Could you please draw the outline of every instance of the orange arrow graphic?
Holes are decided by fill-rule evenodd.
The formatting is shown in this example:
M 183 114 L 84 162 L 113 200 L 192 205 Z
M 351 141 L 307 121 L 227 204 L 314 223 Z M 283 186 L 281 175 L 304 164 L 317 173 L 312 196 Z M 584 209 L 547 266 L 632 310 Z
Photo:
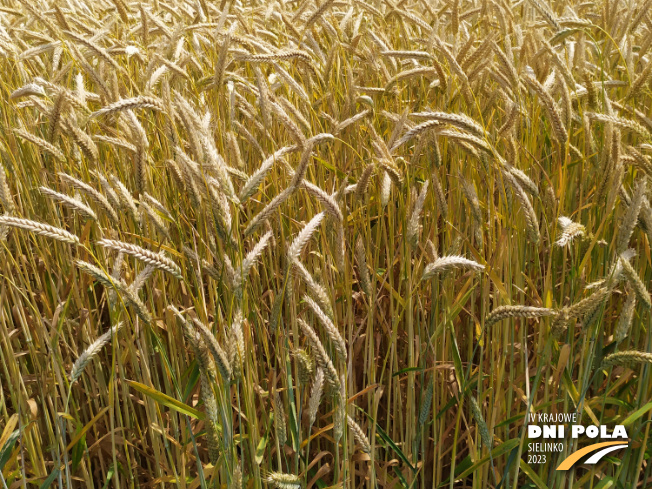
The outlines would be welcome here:
M 579 450 L 575 452 L 569 456 L 558 466 L 556 470 L 560 471 L 564 471 L 569 469 L 580 459 L 584 456 L 605 447 L 621 444 L 623 444 L 623 441 L 616 441 L 614 442 L 606 442 L 590 445 Z

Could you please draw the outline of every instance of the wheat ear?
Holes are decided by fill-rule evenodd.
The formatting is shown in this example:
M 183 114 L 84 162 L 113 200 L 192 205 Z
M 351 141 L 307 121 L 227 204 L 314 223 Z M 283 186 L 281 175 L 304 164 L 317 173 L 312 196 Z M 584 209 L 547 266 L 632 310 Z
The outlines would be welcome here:
M 649 139 L 652 135 L 651 133 L 638 123 L 632 120 L 606 114 L 591 112 L 587 112 L 586 116 L 591 120 L 613 125 L 615 127 L 635 133 L 645 139 Z
M 211 330 L 199 320 L 193 317 L 192 320 L 196 327 L 198 332 L 205 343 L 213 358 L 219 370 L 224 382 L 228 383 L 232 375 L 232 369 L 228 359 L 227 355 L 217 341 Z
M 315 301 L 305 294 L 303 299 L 309 306 L 317 317 L 324 328 L 335 350 L 341 359 L 346 363 L 347 355 L 346 343 L 334 323 L 324 312 Z
M 296 268 L 312 294 L 314 295 L 326 314 L 331 318 L 333 317 L 333 310 L 331 301 L 325 288 L 318 283 L 302 263 L 295 259 L 292 263 L 293 267 Z
M 356 259 L 358 263 L 358 267 L 359 279 L 362 289 L 367 296 L 367 297 L 371 298 L 372 290 L 370 274 L 367 266 L 366 253 L 362 236 L 357 237 L 355 248 Z
M 318 336 L 314 330 L 301 318 L 296 318 L 303 332 L 307 336 L 315 355 L 317 364 L 324 372 L 326 381 L 334 392 L 340 392 L 340 383 L 337 372 L 332 362 Z
M 311 426 L 313 425 L 316 419 L 318 410 L 320 404 L 323 391 L 324 377 L 324 372 L 322 368 L 318 367 L 314 377 L 307 409 L 309 424 Z
M 98 338 L 82 352 L 74 363 L 71 370 L 70 377 L 70 382 L 73 383 L 77 381 L 86 367 L 90 362 L 102 349 L 121 328 L 124 323 L 120 322 L 112 327 Z
M 416 248 L 418 241 L 420 228 L 419 219 L 426 199 L 429 182 L 427 179 L 422 185 L 411 214 L 407 229 L 407 242 L 414 248 Z
M 619 342 L 626 338 L 631 328 L 633 318 L 636 305 L 636 294 L 631 292 L 631 289 L 627 296 L 627 298 L 622 308 L 614 334 L 614 341 Z
M 522 76 L 522 78 L 533 91 L 537 93 L 549 116 L 554 135 L 561 145 L 565 145 L 568 139 L 568 134 L 564 125 L 560 114 L 552 97 L 543 85 L 535 78 L 529 75 Z
M 114 186 L 122 207 L 123 209 L 128 211 L 131 216 L 136 223 L 140 223 L 140 215 L 134 199 L 129 191 L 123 183 L 114 175 L 110 175 L 110 179 Z
M 484 323 L 485 327 L 489 327 L 494 324 L 502 320 L 515 317 L 532 318 L 553 316 L 557 313 L 554 309 L 527 306 L 517 305 L 512 306 L 500 306 L 489 313 L 486 318 Z
M 136 291 L 129 287 L 121 280 L 111 277 L 102 270 L 91 264 L 78 259 L 75 264 L 80 270 L 90 275 L 101 283 L 106 287 L 114 290 L 120 293 L 125 303 L 133 308 L 138 316 L 148 325 L 152 323 L 152 318 L 143 302 L 139 298 Z
M 179 280 L 183 279 L 179 266 L 171 260 L 161 253 L 156 253 L 142 248 L 136 245 L 114 240 L 104 239 L 97 242 L 100 246 L 130 255 L 146 263 L 169 273 Z
M 484 137 L 485 132 L 482 126 L 470 117 L 464 114 L 460 114 L 440 112 L 420 112 L 411 114 L 412 116 L 431 120 L 435 120 L 443 124 L 448 124 L 470 133 L 480 138 Z
M 47 152 L 60 162 L 65 162 L 66 157 L 60 149 L 53 144 L 41 138 L 22 129 L 14 129 L 15 133 L 22 138 L 34 144 L 43 150 Z
M 326 213 L 322 212 L 313 217 L 304 227 L 295 238 L 288 249 L 288 256 L 291 262 L 299 259 L 299 257 L 304 248 L 316 230 L 319 226 Z
M 281 448 L 286 444 L 287 440 L 287 428 L 285 420 L 285 412 L 282 401 L 279 394 L 275 388 L 273 399 L 274 423 L 276 438 Z
M 482 414 L 481 408 L 476 399 L 472 394 L 468 396 L 471 406 L 471 410 L 472 414 L 478 425 L 478 430 L 480 433 L 482 442 L 487 448 L 491 449 L 493 444 L 489 430 L 485 420 Z
M 652 364 L 652 353 L 630 350 L 632 351 L 624 351 L 610 354 L 605 357 L 603 361 L 603 367 L 613 366 L 611 365 L 620 366 L 633 367 L 639 364 Z
M 363 452 L 367 453 L 371 453 L 371 446 L 369 440 L 367 436 L 362 429 L 358 424 L 351 416 L 347 414 L 347 423 L 353 434 L 355 440 L 361 448 Z
M 120 222 L 119 221 L 118 215 L 106 197 L 94 188 L 87 184 L 73 177 L 62 172 L 59 172 L 59 176 L 65 181 L 72 185 L 75 188 L 85 193 L 92 201 L 96 203 L 106 211 L 114 223 Z
M 298 369 L 298 376 L 300 384 L 308 384 L 310 381 L 314 372 L 315 367 L 315 363 L 311 356 L 304 349 L 300 348 L 293 351 L 292 353 L 297 365 Z
M 157 98 L 145 95 L 140 95 L 140 96 L 132 98 L 120 100 L 90 114 L 89 119 L 112 114 L 120 111 L 144 108 L 151 109 L 160 112 L 167 112 L 163 102 Z
M 85 204 L 82 201 L 64 194 L 59 193 L 47 187 L 41 186 L 39 188 L 40 192 L 55 201 L 61 202 L 65 206 L 70 208 L 93 220 L 97 220 L 96 214 Z
M 627 259 L 622 254 L 619 263 L 623 272 L 632 286 L 638 298 L 648 309 L 652 307 L 652 300 L 650 299 L 650 295 L 645 285 L 638 275 L 638 273 Z
M 636 224 L 638 220 L 646 193 L 647 187 L 645 180 L 640 180 L 637 185 L 634 191 L 632 201 L 627 210 L 623 218 L 622 223 L 618 232 L 616 244 L 616 253 L 620 254 L 627 249 Z
M 265 480 L 272 488 L 279 489 L 302 489 L 302 479 L 298 476 L 291 474 L 282 473 L 278 472 L 269 472 Z M 323 3 L 329 3 L 327 1 Z
M 11 216 L 5 214 L 5 215 L 0 216 L 0 225 L 4 225 L 19 228 L 66 243 L 75 244 L 79 244 L 79 238 L 71 233 L 62 229 L 47 224 Z
M 3 206 L 6 213 L 10 214 L 15 211 L 15 206 L 7 180 L 7 175 L 6 170 L 4 165 L 0 161 L 0 202 Z
M 585 233 L 585 227 L 578 223 L 573 222 L 570 218 L 561 215 L 558 219 L 559 224 L 561 228 L 562 232 L 555 244 L 560 247 L 563 247 L 570 244 L 575 237 L 583 236 Z
M 484 269 L 484 266 L 472 260 L 470 260 L 458 255 L 450 255 L 448 256 L 440 257 L 425 267 L 422 277 L 422 280 L 427 280 L 432 278 L 439 274 L 455 268 L 469 269 L 475 271 L 480 271 Z

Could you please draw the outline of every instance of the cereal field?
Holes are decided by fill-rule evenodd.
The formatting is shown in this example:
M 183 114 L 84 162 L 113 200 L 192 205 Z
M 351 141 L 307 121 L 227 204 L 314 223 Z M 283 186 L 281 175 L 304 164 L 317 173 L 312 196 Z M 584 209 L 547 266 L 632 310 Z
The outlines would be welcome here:
M 148 0 L 0 0 L 0 488 L 372 488 L 376 489 L 476 488 L 652 488 L 652 323 L 650 294 L 652 221 L 652 1 L 436 0 Z M 566 457 L 594 440 L 566 436 L 562 450 L 533 456 L 530 440 L 527 427 L 539 414 L 574 413 L 580 425 L 624 426 L 628 446 L 593 463 L 555 470 Z

